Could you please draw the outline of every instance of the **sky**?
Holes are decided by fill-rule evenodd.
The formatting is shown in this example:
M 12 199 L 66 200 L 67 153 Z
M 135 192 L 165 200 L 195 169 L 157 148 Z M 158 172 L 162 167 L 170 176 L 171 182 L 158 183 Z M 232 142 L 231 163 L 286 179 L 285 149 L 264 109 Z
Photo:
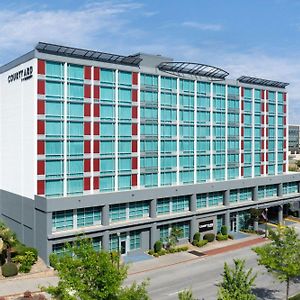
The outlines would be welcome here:
M 112 1 L 74 0 L 53 0 L 49 1 L 35 0 L 12 0 L 8 1 L 0 0 L 0 66 L 29 51 L 40 41 L 125 55 L 141 52 L 164 55 L 172 58 L 176 61 L 185 61 L 202 63 L 220 67 L 229 72 L 228 78 L 237 78 L 244 75 L 276 80 L 291 83 L 288 87 L 289 97 L 289 124 L 300 124 L 300 0 L 156 0 L 120 0 Z

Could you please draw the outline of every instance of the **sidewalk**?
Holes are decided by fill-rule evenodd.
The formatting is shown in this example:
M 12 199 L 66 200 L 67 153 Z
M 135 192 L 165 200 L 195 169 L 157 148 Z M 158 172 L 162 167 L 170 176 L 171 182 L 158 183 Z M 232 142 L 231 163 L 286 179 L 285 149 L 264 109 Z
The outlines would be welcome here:
M 256 235 L 250 236 L 242 239 L 223 241 L 210 243 L 201 248 L 195 247 L 191 245 L 189 251 L 193 250 L 202 253 L 200 257 L 188 252 L 183 252 L 166 255 L 158 258 L 154 258 L 149 260 L 137 262 L 130 264 L 128 274 L 129 276 L 135 274 L 150 271 L 156 269 L 163 268 L 177 264 L 185 263 L 189 261 L 201 259 L 208 256 L 216 255 L 262 243 L 266 241 L 265 239 Z M 49 269 L 49 272 L 45 272 L 26 277 L 24 276 L 0 280 L 0 296 L 6 296 L 6 300 L 14 299 L 23 294 L 26 290 L 30 290 L 32 292 L 40 292 L 39 286 L 57 285 L 58 279 Z

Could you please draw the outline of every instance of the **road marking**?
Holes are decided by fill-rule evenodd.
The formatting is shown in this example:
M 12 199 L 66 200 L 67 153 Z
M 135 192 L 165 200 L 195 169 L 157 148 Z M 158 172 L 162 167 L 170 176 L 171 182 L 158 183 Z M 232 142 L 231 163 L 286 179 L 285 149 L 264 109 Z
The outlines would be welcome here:
M 171 296 L 181 293 L 180 292 L 186 291 L 185 290 L 185 289 L 180 290 L 179 291 L 172 293 L 166 295 Z

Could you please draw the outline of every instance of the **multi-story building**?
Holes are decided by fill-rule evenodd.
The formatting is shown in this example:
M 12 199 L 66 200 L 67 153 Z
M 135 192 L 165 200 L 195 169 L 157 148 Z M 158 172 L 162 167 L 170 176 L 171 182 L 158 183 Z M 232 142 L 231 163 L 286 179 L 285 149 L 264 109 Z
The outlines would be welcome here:
M 289 141 L 289 150 L 291 153 L 292 154 L 299 154 L 300 152 L 300 125 L 288 125 L 289 138 L 288 143 Z
M 249 208 L 279 207 L 279 220 L 282 220 L 282 204 L 299 201 L 300 174 L 287 174 L 287 100 L 286 83 L 243 76 L 235 80 L 226 79 L 228 73 L 221 69 L 197 63 L 175 62 L 169 58 L 155 55 L 139 54 L 124 56 L 43 43 L 39 43 L 32 51 L 0 68 L 1 156 L 1 194 L 0 209 L 1 217 L 18 235 L 21 240 L 38 248 L 42 257 L 47 260 L 48 253 L 62 251 L 64 243 L 73 240 L 80 232 L 92 238 L 96 247 L 111 250 L 121 249 L 122 254 L 151 248 L 156 240 L 166 238 L 174 225 L 183 229 L 183 239 L 191 239 L 196 231 L 216 231 L 225 223 L 233 232 L 247 225 Z

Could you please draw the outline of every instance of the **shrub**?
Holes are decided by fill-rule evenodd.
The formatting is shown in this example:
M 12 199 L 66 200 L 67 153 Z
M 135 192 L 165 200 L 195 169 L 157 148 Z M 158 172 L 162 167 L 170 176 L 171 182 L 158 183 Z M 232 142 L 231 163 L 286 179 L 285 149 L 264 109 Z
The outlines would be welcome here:
M 228 240 L 228 235 L 218 234 L 217 233 L 216 239 L 217 241 L 221 241 Z
M 227 226 L 223 225 L 221 228 L 221 234 L 225 236 L 228 235 L 228 231 Z
M 170 248 L 168 252 L 170 253 L 174 253 L 177 252 L 178 248 Z
M 209 242 L 213 242 L 215 239 L 215 234 L 213 233 L 208 233 L 204 235 L 203 239 L 208 241 Z
M 148 253 L 149 255 L 153 255 L 154 254 L 154 250 L 149 250 Z
M 154 249 L 155 253 L 157 253 L 161 251 L 163 243 L 162 245 L 162 243 L 159 239 L 158 241 L 156 241 L 154 245 Z
M 159 254 L 158 253 L 154 253 L 153 256 L 155 257 L 159 257 Z
M 26 251 L 24 255 L 17 255 L 17 256 L 13 258 L 13 262 L 18 263 L 20 264 L 19 271 L 23 273 L 27 273 L 30 272 L 32 266 L 36 261 L 36 257 L 34 253 L 30 251 Z
M 195 246 L 200 247 L 201 247 L 205 246 L 208 242 L 208 240 L 201 240 L 195 244 Z
M 200 232 L 196 232 L 193 237 L 193 241 L 198 241 L 196 242 L 200 241 Z
M 4 252 L 3 252 L 1 253 L 0 254 L 0 265 L 1 267 L 4 263 L 5 265 L 6 260 L 6 256 Z
M 5 263 L 1 268 L 3 277 L 4 276 L 5 277 L 9 277 L 14 276 L 18 274 L 18 269 L 16 264 L 15 263 L 7 262 L 9 263 Z
M 30 251 L 31 252 L 34 254 L 35 262 L 37 261 L 38 257 L 38 253 L 37 249 L 36 249 L 32 247 L 28 247 L 23 244 L 19 242 L 19 244 L 18 242 L 14 248 L 16 256 L 17 255 L 24 256 L 26 252 Z
M 165 249 L 162 248 L 159 252 L 156 253 L 160 256 L 164 255 L 168 253 Z

